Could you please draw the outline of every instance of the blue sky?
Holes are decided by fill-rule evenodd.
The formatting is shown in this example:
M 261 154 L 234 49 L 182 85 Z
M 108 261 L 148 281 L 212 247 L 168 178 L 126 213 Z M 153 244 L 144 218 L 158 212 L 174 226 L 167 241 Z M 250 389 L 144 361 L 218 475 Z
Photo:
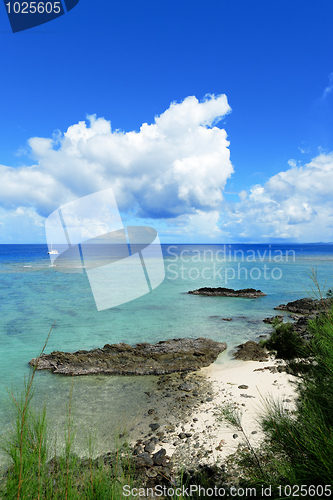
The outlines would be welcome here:
M 131 1 L 81 0 L 71 12 L 45 25 L 12 35 L 4 6 L 0 11 L 1 63 L 0 180 L 0 243 L 45 242 L 44 221 L 47 216 L 60 205 L 103 188 L 114 187 L 117 201 L 125 222 L 154 225 L 164 242 L 223 242 L 333 241 L 333 5 L 331 1 L 222 1 Z

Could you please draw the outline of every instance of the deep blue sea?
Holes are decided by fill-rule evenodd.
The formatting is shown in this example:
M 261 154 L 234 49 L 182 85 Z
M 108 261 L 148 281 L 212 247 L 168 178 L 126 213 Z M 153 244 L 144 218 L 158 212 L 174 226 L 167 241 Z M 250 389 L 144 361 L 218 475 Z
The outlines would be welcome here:
M 139 342 L 155 342 L 171 338 L 203 336 L 228 343 L 228 351 L 219 356 L 218 363 L 230 363 L 232 351 L 238 343 L 257 338 L 271 328 L 262 322 L 263 318 L 276 314 L 273 307 L 311 294 L 314 287 L 310 274 L 315 269 L 320 287 L 333 287 L 333 244 L 268 245 L 162 245 L 166 275 L 164 282 L 151 292 L 131 302 L 98 313 L 86 274 L 63 274 L 52 268 L 46 245 L 0 245 L 0 382 L 0 425 L 5 433 L 10 427 L 12 416 L 8 408 L 8 396 L 5 386 L 19 388 L 29 373 L 28 361 L 39 353 L 55 321 L 45 352 L 56 350 L 71 351 L 101 347 L 107 343 L 125 342 L 133 345 Z M 137 409 L 135 396 L 139 387 L 150 382 L 146 377 L 76 377 L 72 386 L 78 417 L 85 423 L 92 414 L 102 439 L 109 439 L 114 424 L 129 416 L 135 416 Z M 72 379 L 39 371 L 35 377 L 36 401 L 38 405 L 46 404 L 50 417 L 61 432 Z M 255 299 L 192 296 L 185 292 L 204 286 L 261 289 L 268 296 Z M 221 318 L 233 318 L 226 322 Z

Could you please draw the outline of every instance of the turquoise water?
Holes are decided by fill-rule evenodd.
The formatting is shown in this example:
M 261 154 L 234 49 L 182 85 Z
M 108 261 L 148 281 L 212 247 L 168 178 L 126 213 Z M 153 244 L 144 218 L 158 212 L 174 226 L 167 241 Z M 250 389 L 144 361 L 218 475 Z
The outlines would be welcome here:
M 107 343 L 125 342 L 131 344 L 142 342 L 155 342 L 169 338 L 205 336 L 228 344 L 228 351 L 220 356 L 218 363 L 230 362 L 232 349 L 241 342 L 258 337 L 270 329 L 261 319 L 274 314 L 274 306 L 306 296 L 314 286 L 308 274 L 316 266 L 319 284 L 322 288 L 326 281 L 328 287 L 333 286 L 333 245 L 171 245 L 163 245 L 163 249 L 166 277 L 163 283 L 149 294 L 117 307 L 98 312 L 86 274 L 63 274 L 51 267 L 46 245 L 0 245 L 0 350 L 1 354 L 0 380 L 8 386 L 21 387 L 25 376 L 29 373 L 28 361 L 39 353 L 51 327 L 55 323 L 45 352 L 56 350 L 71 351 L 100 347 Z M 110 421 L 121 422 L 125 414 L 134 418 L 141 411 L 136 396 L 138 389 L 152 383 L 148 376 L 138 380 L 133 377 L 75 377 L 73 391 L 78 411 L 86 421 L 89 410 L 102 429 L 104 421 L 108 434 L 112 432 Z M 61 427 L 62 415 L 72 381 L 68 378 L 40 372 L 36 376 L 36 392 L 38 404 L 45 400 L 54 421 Z M 203 286 L 260 289 L 268 296 L 255 299 L 190 296 L 186 292 Z M 5 387 L 0 385 L 0 426 L 6 430 L 12 420 L 7 408 L 8 398 Z M 222 321 L 230 316 L 232 321 Z

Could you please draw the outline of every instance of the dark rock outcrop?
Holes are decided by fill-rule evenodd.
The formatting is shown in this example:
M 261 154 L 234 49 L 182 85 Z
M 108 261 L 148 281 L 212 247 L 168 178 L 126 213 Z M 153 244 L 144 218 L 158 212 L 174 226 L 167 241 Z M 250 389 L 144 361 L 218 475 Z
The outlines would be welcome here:
M 317 316 L 315 315 L 310 315 L 306 316 L 302 316 L 292 325 L 294 330 L 303 340 L 307 340 L 311 337 L 308 331 L 308 325 L 309 319 L 313 319 Z
M 227 348 L 226 343 L 201 337 L 196 339 L 176 339 L 161 341 L 156 344 L 141 343 L 134 347 L 123 343 L 111 345 L 107 344 L 101 349 L 94 349 L 90 351 L 81 350 L 73 353 L 57 351 L 47 354 L 43 354 L 40 358 L 37 366 L 37 370 L 49 369 L 55 373 L 67 375 L 109 374 L 124 375 L 159 375 L 182 371 L 182 372 L 193 371 L 209 365 L 216 360 L 217 356 Z M 29 361 L 32 366 L 36 365 L 38 357 Z
M 298 315 L 293 315 L 292 319 L 296 319 L 294 323 L 290 323 L 293 331 L 298 335 L 301 343 L 304 341 L 309 341 L 311 337 L 311 335 L 308 328 L 308 324 L 309 320 L 313 320 L 321 313 L 317 312 L 316 314 Z M 287 324 L 289 323 L 284 323 Z
M 303 298 L 286 304 L 282 304 L 274 308 L 277 310 L 287 311 L 293 313 L 289 316 L 296 321 L 292 325 L 293 330 L 299 337 L 301 341 L 308 341 L 311 339 L 311 335 L 308 329 L 308 321 L 314 319 L 319 316 L 321 313 L 329 311 L 332 305 L 332 299 L 328 298 L 320 300 L 316 300 L 309 298 Z
M 325 310 L 329 310 L 332 304 L 332 299 L 329 298 L 320 300 L 316 300 L 309 298 L 304 298 L 291 302 L 286 303 L 288 304 L 282 304 L 274 308 L 276 310 L 281 310 L 288 311 L 293 313 L 305 315 L 314 314 L 318 314 L 325 311 Z
M 265 361 L 268 359 L 269 355 L 266 349 L 262 347 L 257 343 L 253 341 L 249 341 L 236 347 L 238 350 L 234 355 L 235 358 L 239 360 L 247 361 L 251 360 L 256 361 Z
M 204 287 L 199 289 L 187 292 L 189 293 L 187 294 L 210 296 L 233 297 L 249 298 L 253 299 L 262 296 L 267 295 L 259 290 L 256 290 L 252 288 L 237 290 L 219 287 L 216 288 Z

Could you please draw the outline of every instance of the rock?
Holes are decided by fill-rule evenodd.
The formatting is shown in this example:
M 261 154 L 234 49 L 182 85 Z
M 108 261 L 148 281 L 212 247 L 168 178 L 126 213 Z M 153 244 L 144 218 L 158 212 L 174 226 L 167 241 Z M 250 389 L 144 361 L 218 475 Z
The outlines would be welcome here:
M 186 434 L 184 432 L 180 432 L 182 433 L 178 433 L 180 434 L 178 435 L 180 439 L 185 439 L 186 438 Z
M 175 426 L 173 425 L 166 425 L 165 428 L 167 432 L 172 433 L 170 432 L 175 432 Z
M 148 415 L 150 415 L 154 413 L 155 411 L 155 409 L 149 409 L 148 411 Z
M 298 314 L 291 314 L 288 316 L 292 319 L 296 320 L 296 321 L 302 317 L 303 317 L 302 315 Z
M 233 434 L 233 439 L 237 439 L 238 438 L 238 434 Z
M 153 478 L 157 477 L 158 473 L 156 470 L 152 469 L 147 469 L 145 473 L 148 478 Z
M 166 455 L 166 450 L 163 448 L 160 449 L 160 450 L 155 453 L 152 457 L 152 458 L 154 465 L 162 465 L 164 459 Z
M 152 453 L 155 449 L 155 443 L 152 441 L 151 441 L 147 443 L 144 448 L 144 451 L 148 453 Z
M 188 438 L 192 437 L 192 433 L 185 433 L 186 438 Z
M 154 463 L 152 459 L 148 453 L 144 452 L 135 457 L 134 462 L 136 467 L 146 467 L 146 466 L 150 467 L 154 465 Z
M 262 322 L 266 323 L 271 324 L 275 322 L 275 321 L 279 322 L 283 322 L 284 316 L 282 315 L 277 315 L 272 317 L 268 317 L 262 320 L 264 321 Z
M 149 427 L 153 430 L 151 431 L 156 431 L 160 426 L 160 424 L 156 423 L 151 423 L 153 424 L 149 424 Z
M 50 354 L 44 354 L 39 358 L 35 358 L 30 361 L 31 366 L 37 366 L 37 370 L 49 369 L 54 373 L 68 375 L 83 375 L 100 373 L 122 375 L 158 375 L 179 372 L 195 371 L 214 362 L 219 354 L 227 348 L 227 343 L 219 342 L 203 337 L 195 339 L 176 339 L 161 341 L 156 344 L 141 343 L 134 347 L 126 344 L 107 344 L 101 349 L 94 349 L 90 351 L 79 351 L 70 353 L 55 351 Z M 146 393 L 149 397 L 152 393 Z
M 241 389 L 245 390 L 248 389 L 248 386 L 243 384 L 241 385 L 239 385 L 238 388 Z
M 232 318 L 220 317 L 222 316 L 217 315 L 213 315 L 208 317 L 211 319 L 215 319 L 223 321 L 232 321 Z
M 245 393 L 239 395 L 242 397 L 245 398 L 255 398 L 255 396 L 249 395 Z
M 291 302 L 286 303 L 288 304 L 282 304 L 276 307 L 275 306 L 275 310 L 283 310 L 288 311 L 294 313 L 305 315 L 312 314 L 316 314 L 330 309 L 332 303 L 332 299 L 330 298 L 320 300 L 316 300 L 309 298 L 304 298 Z
M 210 296 L 233 297 L 251 298 L 255 298 L 267 295 L 259 290 L 256 290 L 252 288 L 237 290 L 219 287 L 216 288 L 204 287 L 199 289 L 187 292 L 188 294 L 199 295 Z
M 163 466 L 165 467 L 161 467 L 160 471 L 161 475 L 165 477 L 169 477 L 172 471 L 172 468 L 168 466 L 169 467 Z
M 246 361 L 250 360 L 259 361 L 263 361 L 267 360 L 269 356 L 267 350 L 260 346 L 255 341 L 249 341 L 236 347 L 239 349 L 234 355 L 235 358 Z
M 300 316 L 297 321 L 292 325 L 295 332 L 296 331 L 300 336 L 304 337 L 307 333 L 307 328 L 309 319 L 311 319 L 310 316 Z
M 144 448 L 141 443 L 139 443 L 134 447 L 133 451 L 133 455 L 140 455 L 142 452 L 143 454 Z
M 180 389 L 178 390 L 189 392 L 198 387 L 197 386 L 197 385 L 193 383 L 185 382 L 178 387 Z

